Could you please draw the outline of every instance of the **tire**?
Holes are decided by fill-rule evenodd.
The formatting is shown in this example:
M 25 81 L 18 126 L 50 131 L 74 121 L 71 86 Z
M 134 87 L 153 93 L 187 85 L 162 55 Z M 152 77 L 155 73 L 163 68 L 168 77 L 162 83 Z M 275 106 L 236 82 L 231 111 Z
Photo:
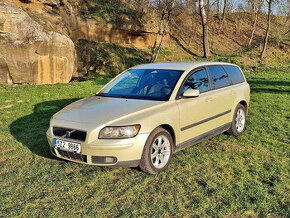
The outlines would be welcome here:
M 246 109 L 243 105 L 239 104 L 238 104 L 236 108 L 234 113 L 233 118 L 230 129 L 227 132 L 231 135 L 237 136 L 241 134 L 245 131 L 246 125 Z
M 168 131 L 160 127 L 157 127 L 149 136 L 144 147 L 142 157 L 139 166 L 141 169 L 143 171 L 150 174 L 155 174 L 164 171 L 168 166 L 171 160 L 173 151 L 173 140 L 171 136 Z

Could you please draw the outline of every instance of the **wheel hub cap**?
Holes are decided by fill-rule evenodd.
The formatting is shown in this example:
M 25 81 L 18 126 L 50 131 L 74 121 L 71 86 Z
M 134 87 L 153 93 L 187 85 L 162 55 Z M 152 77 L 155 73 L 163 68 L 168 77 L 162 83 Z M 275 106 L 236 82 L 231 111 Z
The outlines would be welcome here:
M 236 122 L 236 128 L 238 132 L 242 132 L 244 130 L 245 124 L 245 112 L 241 109 L 240 108 L 237 112 L 235 120 Z
M 157 137 L 153 143 L 151 149 L 151 160 L 154 167 L 158 168 L 162 168 L 168 163 L 170 156 L 171 152 L 171 148 L 170 143 L 167 137 L 163 135 L 161 135 Z

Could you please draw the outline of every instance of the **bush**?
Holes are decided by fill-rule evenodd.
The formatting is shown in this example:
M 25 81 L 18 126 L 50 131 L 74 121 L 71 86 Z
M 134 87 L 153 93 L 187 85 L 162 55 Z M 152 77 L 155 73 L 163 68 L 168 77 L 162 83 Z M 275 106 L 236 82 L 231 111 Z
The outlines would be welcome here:
M 114 76 L 124 70 L 135 65 L 148 62 L 149 55 L 145 51 L 133 48 L 125 47 L 111 43 L 103 43 L 91 41 L 84 39 L 80 39 L 76 45 L 76 48 L 78 57 L 79 67 L 78 71 L 83 72 L 86 76 L 90 76 L 93 73 L 101 73 Z

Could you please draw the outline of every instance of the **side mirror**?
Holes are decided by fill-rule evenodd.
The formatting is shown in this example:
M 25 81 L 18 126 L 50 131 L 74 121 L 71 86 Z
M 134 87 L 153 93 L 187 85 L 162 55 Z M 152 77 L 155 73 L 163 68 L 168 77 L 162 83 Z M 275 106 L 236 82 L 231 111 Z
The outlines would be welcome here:
M 185 91 L 182 96 L 186 98 L 198 97 L 200 93 L 199 90 L 195 89 L 189 89 Z

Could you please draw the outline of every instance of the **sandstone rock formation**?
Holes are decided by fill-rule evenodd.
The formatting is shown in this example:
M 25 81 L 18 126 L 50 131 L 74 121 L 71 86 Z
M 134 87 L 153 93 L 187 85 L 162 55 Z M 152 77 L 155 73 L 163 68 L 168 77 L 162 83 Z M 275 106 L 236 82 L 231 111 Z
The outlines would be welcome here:
M 6 0 L 0 0 L 0 82 L 9 83 L 49 84 L 50 83 L 54 83 L 69 82 L 72 76 L 76 74 L 76 54 L 73 42 L 67 36 L 47 29 L 43 26 L 39 24 L 37 19 L 32 19 L 23 9 L 11 2 Z
M 81 0 L 30 0 L 32 3 L 25 4 L 18 0 L 10 0 L 22 8 L 24 8 L 30 17 L 35 17 L 40 24 L 48 29 L 52 29 L 57 32 L 66 35 L 75 43 L 80 39 L 86 39 L 98 42 L 113 43 L 121 45 L 143 49 L 153 45 L 155 37 L 155 34 L 158 30 L 158 19 L 153 16 L 150 22 L 140 25 L 137 21 L 124 19 L 123 21 L 117 24 L 113 23 L 109 23 L 101 19 L 95 19 L 83 18 L 80 14 L 80 10 Z M 166 43 L 170 37 L 167 34 L 164 39 L 164 43 Z

